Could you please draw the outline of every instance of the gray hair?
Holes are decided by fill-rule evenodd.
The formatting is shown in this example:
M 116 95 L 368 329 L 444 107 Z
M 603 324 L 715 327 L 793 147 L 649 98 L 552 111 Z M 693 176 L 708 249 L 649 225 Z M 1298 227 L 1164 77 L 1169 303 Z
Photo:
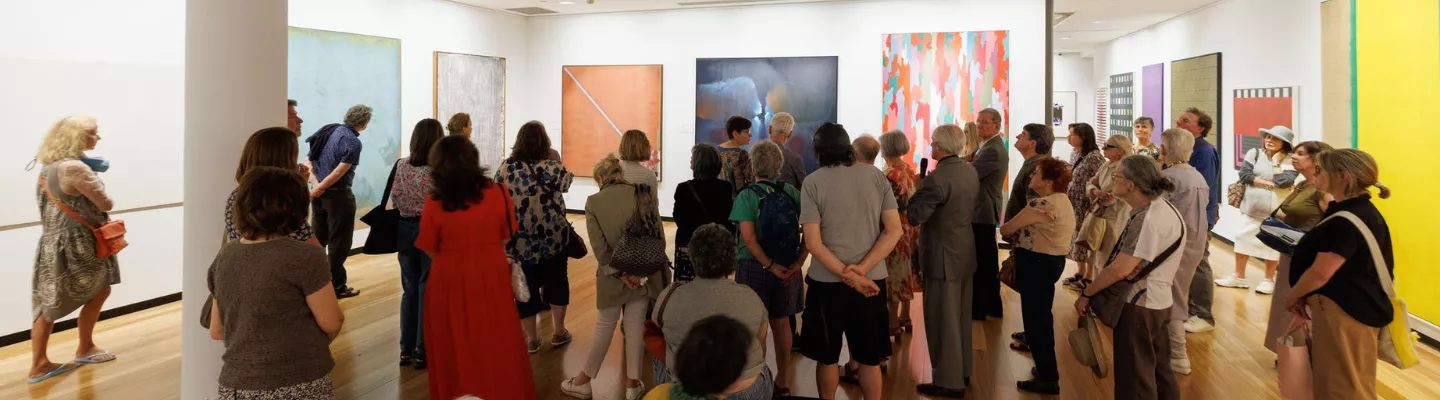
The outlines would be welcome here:
M 1121 157 L 1134 154 L 1132 142 L 1130 138 L 1123 135 L 1112 135 L 1107 138 L 1107 145 L 1114 146 L 1122 150 L 1124 155 Z
M 990 115 L 997 125 L 1003 125 L 1003 117 L 1001 113 L 997 110 L 992 108 L 985 108 L 980 111 L 978 115 Z
M 1188 162 L 1192 155 L 1195 142 L 1195 138 L 1190 131 L 1180 128 L 1171 128 L 1162 132 L 1160 144 L 1164 150 L 1161 162 L 1177 164 Z
M 1174 191 L 1175 185 L 1163 173 L 1158 162 L 1149 156 L 1141 155 L 1131 155 L 1122 159 L 1120 168 L 1123 176 L 1134 184 L 1139 192 L 1149 198 L 1154 199 L 1164 193 Z
M 776 130 L 780 131 L 783 134 L 791 134 L 795 125 L 795 120 L 793 116 L 786 112 L 781 112 L 774 115 L 771 120 L 770 125 L 772 132 Z
M 945 124 L 936 128 L 932 135 L 932 146 L 946 153 L 957 155 L 962 154 L 964 146 L 963 131 L 960 127 L 954 124 Z
M 886 132 L 880 136 L 881 153 L 886 158 L 903 156 L 910 151 L 910 145 L 909 140 L 903 131 L 897 129 Z
M 784 162 L 784 157 L 781 149 L 778 144 L 772 141 L 766 140 L 753 146 L 750 151 L 750 156 L 753 171 L 756 177 L 760 178 L 771 179 L 778 177 L 781 168 Z
M 344 120 L 344 124 L 354 127 L 366 126 L 370 122 L 373 110 L 371 107 L 363 105 L 354 105 L 346 113 Z
M 722 225 L 711 223 L 700 226 L 694 231 L 688 246 L 688 251 L 693 269 L 697 277 L 707 279 L 723 279 L 736 272 L 737 260 L 737 246 L 735 245 L 734 234 Z

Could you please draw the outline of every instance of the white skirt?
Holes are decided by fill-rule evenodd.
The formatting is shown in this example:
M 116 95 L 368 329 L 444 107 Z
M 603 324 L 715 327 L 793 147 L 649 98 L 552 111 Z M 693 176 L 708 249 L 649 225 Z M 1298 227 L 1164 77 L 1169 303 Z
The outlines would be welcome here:
M 1280 255 L 1279 252 L 1267 246 L 1257 238 L 1263 220 L 1241 214 L 1244 222 L 1238 234 L 1234 240 L 1234 249 L 1236 253 L 1242 254 L 1265 260 L 1278 260 Z

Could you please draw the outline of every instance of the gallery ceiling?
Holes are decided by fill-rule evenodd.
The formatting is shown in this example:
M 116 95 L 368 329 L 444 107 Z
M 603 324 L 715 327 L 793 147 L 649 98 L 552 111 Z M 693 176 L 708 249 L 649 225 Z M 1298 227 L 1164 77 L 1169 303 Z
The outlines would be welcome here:
M 1097 45 L 1224 0 L 1055 0 L 1054 9 L 1058 20 L 1063 19 L 1055 28 L 1055 52 L 1078 52 L 1088 55 Z
M 1055 0 L 1056 25 L 1055 30 L 1055 51 L 1060 52 L 1079 52 L 1087 55 L 1097 45 L 1224 0 Z M 863 0 L 449 0 L 456 2 L 518 15 L 532 16 L 647 11 L 658 10 L 845 1 L 867 1 Z M 867 0 L 881 2 L 890 0 Z M 977 1 L 973 0 L 951 0 L 956 1 Z

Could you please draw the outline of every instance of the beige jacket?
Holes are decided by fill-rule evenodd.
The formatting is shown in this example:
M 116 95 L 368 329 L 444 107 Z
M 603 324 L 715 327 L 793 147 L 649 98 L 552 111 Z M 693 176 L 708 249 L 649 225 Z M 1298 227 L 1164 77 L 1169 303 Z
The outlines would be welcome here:
M 585 206 L 586 221 L 589 243 L 598 264 L 596 284 L 597 296 L 597 308 L 602 309 L 621 306 L 630 301 L 644 297 L 655 299 L 666 285 L 660 271 L 649 276 L 646 284 L 641 289 L 629 289 L 618 277 L 618 271 L 609 267 L 614 246 L 618 244 L 626 222 L 632 217 L 635 207 L 634 186 L 630 184 L 618 183 L 605 186 L 597 193 L 588 197 Z

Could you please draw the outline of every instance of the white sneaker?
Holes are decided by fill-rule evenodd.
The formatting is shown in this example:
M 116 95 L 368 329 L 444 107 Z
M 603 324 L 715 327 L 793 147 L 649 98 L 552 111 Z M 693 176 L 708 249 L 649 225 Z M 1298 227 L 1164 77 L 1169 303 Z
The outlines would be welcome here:
M 646 392 L 644 383 L 640 381 L 636 380 L 636 382 L 640 385 L 636 387 L 626 387 L 626 400 L 640 400 Z
M 571 378 L 561 383 L 561 391 L 566 395 L 584 400 L 592 399 L 593 393 L 590 384 L 578 385 L 574 383 L 574 378 Z
M 1268 280 L 1264 280 L 1257 285 L 1255 291 L 1258 293 L 1268 295 L 1273 294 L 1275 286 L 1275 282 L 1272 280 L 1266 279 Z
M 1178 374 L 1187 375 L 1191 374 L 1191 368 L 1190 361 L 1186 358 L 1171 358 L 1170 361 L 1172 371 Z
M 1250 284 L 1243 279 L 1234 274 L 1230 274 L 1222 278 L 1215 280 L 1215 284 L 1222 287 L 1239 288 L 1249 288 Z
M 1186 332 L 1193 333 L 1201 333 L 1215 330 L 1215 326 L 1209 322 L 1194 316 L 1193 316 L 1183 323 Z

